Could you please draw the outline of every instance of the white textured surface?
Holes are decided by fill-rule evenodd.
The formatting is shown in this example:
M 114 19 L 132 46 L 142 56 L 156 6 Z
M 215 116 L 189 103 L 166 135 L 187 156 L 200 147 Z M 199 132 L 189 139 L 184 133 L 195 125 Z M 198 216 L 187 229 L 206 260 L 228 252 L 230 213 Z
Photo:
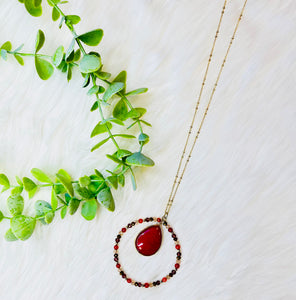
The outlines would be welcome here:
M 169 218 L 181 240 L 183 252 L 183 262 L 179 274 L 167 284 L 154 289 L 139 289 L 126 284 L 118 275 L 114 266 L 112 249 L 114 238 L 121 226 L 138 217 L 159 215 L 164 208 L 193 110 L 223 1 L 191 0 L 154 1 L 72 0 L 65 8 L 67 12 L 82 15 L 82 21 L 77 28 L 78 32 L 100 27 L 105 30 L 105 37 L 99 47 L 106 69 L 114 74 L 123 69 L 127 70 L 130 89 L 146 86 L 150 88 L 149 94 L 133 99 L 134 103 L 148 108 L 147 119 L 155 126 L 147 131 L 152 140 L 144 151 L 155 159 L 156 167 L 137 172 L 139 189 L 133 193 L 129 183 L 126 188 L 115 193 L 117 209 L 113 214 L 101 209 L 95 221 L 87 222 L 78 214 L 61 221 L 59 217 L 48 227 L 38 226 L 32 238 L 25 242 L 8 243 L 3 240 L 0 244 L 0 298 L 4 300 L 67 299 L 117 299 L 292 300 L 296 299 L 296 231 L 295 118 L 296 4 L 295 0 L 279 1 L 249 1 L 247 8 L 219 85 L 203 131 Z M 77 73 L 69 85 L 58 71 L 47 83 L 38 79 L 31 58 L 26 59 L 26 67 L 20 67 L 11 57 L 8 62 L 0 61 L 0 106 L 0 169 L 11 177 L 15 175 L 28 176 L 31 167 L 39 167 L 53 173 L 63 166 L 76 178 L 96 168 L 102 169 L 110 163 L 102 155 L 107 149 L 92 154 L 88 151 L 93 143 L 89 138 L 90 131 L 99 117 L 89 112 L 91 101 L 80 87 L 81 81 Z M 0 2 L 1 41 L 11 40 L 15 46 L 24 42 L 26 51 L 33 50 L 36 30 L 40 28 L 46 32 L 47 40 L 44 51 L 51 53 L 62 42 L 66 47 L 71 38 L 65 27 L 61 32 L 51 21 L 48 7 L 45 2 L 45 14 L 40 18 L 33 18 L 26 13 L 23 6 L 15 0 Z M 158 278 L 168 271 L 173 258 L 170 241 L 166 239 L 160 252 L 152 258 L 139 258 L 133 248 L 133 236 L 122 252 L 127 271 L 142 280 Z M 214 64 L 220 62 L 243 0 L 231 1 L 227 9 Z M 0 227 L 2 237 L 9 225 L 4 220 Z M 0 209 L 5 210 L 6 194 L 1 197 Z M 213 83 L 216 68 L 212 68 L 209 83 Z M 38 194 L 37 199 L 48 199 L 49 194 Z M 31 213 L 32 200 L 25 211 Z

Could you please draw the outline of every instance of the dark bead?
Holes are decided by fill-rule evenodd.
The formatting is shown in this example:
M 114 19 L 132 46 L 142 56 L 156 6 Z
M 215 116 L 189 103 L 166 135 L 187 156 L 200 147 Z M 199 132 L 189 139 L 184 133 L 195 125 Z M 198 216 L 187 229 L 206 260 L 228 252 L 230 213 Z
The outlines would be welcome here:
M 126 278 L 126 274 L 122 274 L 122 278 Z
M 157 285 L 156 282 L 153 282 L 153 286 L 156 286 Z
M 141 287 L 142 285 L 139 281 L 138 283 L 138 287 Z
M 138 286 L 138 283 L 136 282 L 133 284 L 136 286 Z
M 117 238 L 115 239 L 116 243 L 119 243 L 121 241 L 119 240 L 121 239 Z
M 171 274 L 172 273 L 174 276 L 176 274 L 176 270 L 172 270 Z
M 134 226 L 135 224 L 135 222 L 132 222 L 131 225 Z
M 176 255 L 181 256 L 181 252 L 180 251 L 176 253 L 178 254 Z
M 153 221 L 153 217 L 150 217 L 150 221 Z
M 127 227 L 130 228 L 133 226 L 129 223 Z
M 160 280 L 156 281 L 156 285 L 160 285 L 160 281 L 158 281 Z
M 174 242 L 175 241 L 179 240 L 177 238 L 173 238 Z
M 173 274 L 171 273 L 168 274 L 170 275 L 168 276 L 173 277 Z
M 117 238 L 120 239 L 121 237 L 121 235 L 117 235 Z
M 172 238 L 176 238 L 177 237 L 176 234 L 172 234 Z
M 151 220 L 149 218 L 145 218 L 145 221 L 148 222 Z
M 117 262 L 118 262 L 118 258 L 114 258 L 114 261 Z
M 164 226 L 167 226 L 167 222 L 165 220 L 163 223 Z
M 125 273 L 122 271 L 121 270 L 120 275 L 123 275 Z
M 116 257 L 117 259 L 118 256 L 117 252 L 116 254 L 115 252 L 114 257 Z

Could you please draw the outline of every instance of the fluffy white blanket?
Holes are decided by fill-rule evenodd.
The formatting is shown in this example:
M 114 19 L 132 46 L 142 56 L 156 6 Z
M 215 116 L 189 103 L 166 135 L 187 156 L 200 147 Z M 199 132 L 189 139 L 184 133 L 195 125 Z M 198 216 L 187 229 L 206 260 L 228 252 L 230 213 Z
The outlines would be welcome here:
M 133 192 L 129 181 L 126 188 L 115 191 L 116 210 L 113 214 L 101 208 L 95 221 L 87 222 L 78 214 L 61 220 L 58 216 L 50 226 L 38 226 L 32 238 L 25 242 L 8 243 L 3 239 L 0 244 L 0 298 L 4 300 L 67 299 L 109 299 L 264 300 L 296 300 L 296 234 L 295 116 L 296 0 L 278 1 L 249 1 L 240 27 L 198 143 L 169 217 L 182 243 L 183 255 L 182 265 L 178 275 L 167 283 L 152 289 L 141 289 L 128 285 L 118 276 L 113 259 L 114 238 L 121 227 L 135 218 L 160 215 L 164 210 L 195 104 L 223 1 L 189 0 L 156 1 L 72 0 L 64 7 L 67 13 L 81 15 L 82 21 L 77 27 L 78 33 L 101 27 L 106 33 L 98 49 L 102 55 L 105 69 L 115 74 L 124 69 L 128 72 L 128 88 L 149 87 L 149 94 L 133 98 L 134 105 L 147 107 L 147 119 L 154 127 L 146 129 L 152 140 L 144 151 L 156 161 L 155 168 L 137 170 L 138 190 Z M 0 142 L 0 169 L 12 178 L 16 175 L 28 177 L 31 167 L 41 168 L 53 175 L 60 167 L 68 170 L 74 178 L 91 172 L 94 168 L 103 169 L 111 164 L 103 155 L 110 145 L 92 154 L 89 150 L 94 143 L 89 137 L 90 131 L 99 119 L 98 114 L 89 112 L 92 101 L 81 87 L 81 78 L 77 72 L 70 84 L 59 71 L 47 82 L 41 81 L 36 74 L 32 58 L 27 58 L 23 68 L 11 58 L 6 62 L 0 60 Z M 14 46 L 25 43 L 24 51 L 33 51 L 36 31 L 43 29 L 47 38 L 43 52 L 52 53 L 61 44 L 67 46 L 71 39 L 69 32 L 51 21 L 49 7 L 44 3 L 45 10 L 41 18 L 32 18 L 17 0 L 0 2 L 1 43 L 11 39 Z M 156 256 L 148 258 L 138 256 L 133 246 L 136 227 L 125 240 L 121 256 L 126 271 L 139 280 L 155 280 L 170 270 L 174 259 L 174 252 L 170 238 L 166 235 L 161 250 Z M 227 8 L 213 65 L 209 75 L 209 85 L 204 94 L 203 107 L 212 86 L 243 1 L 231 1 Z M 1 196 L 0 210 L 6 212 L 7 193 Z M 6 219 L 0 225 L 0 236 L 4 235 L 9 225 Z M 49 200 L 49 192 L 38 193 L 35 199 Z M 26 203 L 26 213 L 33 213 L 34 200 Z

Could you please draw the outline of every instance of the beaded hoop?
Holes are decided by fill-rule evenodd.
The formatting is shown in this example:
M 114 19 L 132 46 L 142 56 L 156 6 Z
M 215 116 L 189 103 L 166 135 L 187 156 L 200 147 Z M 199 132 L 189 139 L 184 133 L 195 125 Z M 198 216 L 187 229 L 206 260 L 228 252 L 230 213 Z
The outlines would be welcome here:
M 122 278 L 126 280 L 126 282 L 135 286 L 147 288 L 157 286 L 161 284 L 166 282 L 175 275 L 177 271 L 180 267 L 181 261 L 181 250 L 180 252 L 181 247 L 176 234 L 174 232 L 172 227 L 165 221 L 164 222 L 161 218 L 152 217 L 148 218 L 142 219 L 141 218 L 128 224 L 120 230 L 115 240 L 116 244 L 114 246 L 114 260 L 119 273 Z M 143 283 L 132 279 L 124 272 L 119 261 L 119 256 L 118 252 L 119 248 L 119 244 L 122 236 L 127 230 L 138 224 L 145 222 L 152 222 L 152 221 L 156 222 L 166 227 L 168 231 L 171 235 L 174 241 L 177 252 L 176 257 L 176 261 L 174 267 L 167 276 L 162 277 L 162 279 L 151 282 L 147 282 Z

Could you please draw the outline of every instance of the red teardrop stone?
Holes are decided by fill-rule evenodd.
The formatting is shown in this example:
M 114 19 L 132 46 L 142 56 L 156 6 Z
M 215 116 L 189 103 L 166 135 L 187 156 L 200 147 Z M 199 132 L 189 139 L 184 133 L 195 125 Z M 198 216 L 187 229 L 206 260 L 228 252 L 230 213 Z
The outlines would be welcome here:
M 161 245 L 162 239 L 162 234 L 161 229 L 159 225 L 153 225 L 151 226 L 146 228 L 139 233 L 136 239 L 135 244 L 137 251 L 141 254 L 145 256 L 150 256 L 156 253 L 159 249 Z

